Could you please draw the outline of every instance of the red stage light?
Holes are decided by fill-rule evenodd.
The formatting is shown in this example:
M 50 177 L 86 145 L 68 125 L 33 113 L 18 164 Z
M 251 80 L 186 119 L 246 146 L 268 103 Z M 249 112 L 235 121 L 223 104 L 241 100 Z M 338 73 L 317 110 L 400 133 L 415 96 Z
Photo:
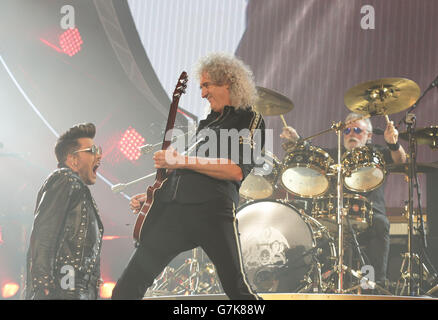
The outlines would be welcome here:
M 145 140 L 135 129 L 129 127 L 125 132 L 122 137 L 119 143 L 119 150 L 124 154 L 126 158 L 132 161 L 138 160 L 141 154 L 138 148 L 139 147 L 144 144 Z
M 19 289 L 19 285 L 16 283 L 10 282 L 12 283 L 7 283 L 3 285 L 2 290 L 2 297 L 6 299 L 9 298 L 10 298 L 16 295 Z
M 110 240 L 119 239 L 122 237 L 118 236 L 103 236 L 102 240 Z
M 69 54 L 67 55 L 72 56 L 74 55 L 81 50 L 81 45 L 83 42 L 80 34 L 77 28 L 73 28 L 75 29 L 70 29 L 66 30 L 63 34 L 61 34 L 59 38 L 59 42 L 64 53 Z
M 110 299 L 112 295 L 112 292 L 114 288 L 116 283 L 114 282 L 105 282 L 101 285 L 100 290 L 100 297 L 103 299 Z

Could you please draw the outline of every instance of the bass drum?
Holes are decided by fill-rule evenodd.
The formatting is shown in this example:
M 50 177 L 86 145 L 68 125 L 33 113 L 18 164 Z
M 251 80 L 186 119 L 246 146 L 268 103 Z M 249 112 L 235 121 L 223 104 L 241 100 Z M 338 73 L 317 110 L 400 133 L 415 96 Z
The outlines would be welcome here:
M 320 273 L 321 269 L 316 270 L 317 264 L 314 257 L 318 256 L 318 261 L 324 270 L 328 270 L 335 259 L 336 254 L 333 242 L 325 228 L 314 219 L 297 210 L 293 205 L 275 200 L 260 200 L 245 205 L 239 208 L 237 214 L 240 236 L 243 263 L 246 274 L 251 285 L 257 292 L 303 292 L 310 291 L 309 287 L 316 288 L 319 284 L 308 285 L 312 282 L 314 272 Z

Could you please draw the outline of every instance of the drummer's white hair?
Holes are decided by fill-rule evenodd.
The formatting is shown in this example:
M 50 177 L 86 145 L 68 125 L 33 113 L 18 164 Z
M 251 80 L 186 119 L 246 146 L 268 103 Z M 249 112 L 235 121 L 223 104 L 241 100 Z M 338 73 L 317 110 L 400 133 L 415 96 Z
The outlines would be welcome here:
M 363 116 L 363 115 L 357 113 L 351 112 L 346 116 L 345 121 L 346 122 L 357 119 L 359 119 L 365 122 L 367 129 L 368 132 L 371 133 L 373 132 L 373 127 L 370 119 L 369 118 L 361 119 Z M 371 139 L 370 138 L 367 142 L 367 143 L 371 143 Z
M 207 73 L 214 85 L 224 85 L 228 83 L 229 87 L 231 104 L 236 108 L 243 108 L 251 106 L 257 101 L 258 97 L 257 90 L 254 81 L 254 77 L 251 70 L 243 61 L 232 55 L 225 53 L 211 53 L 200 60 L 195 67 L 195 72 L 199 80 L 203 73 Z

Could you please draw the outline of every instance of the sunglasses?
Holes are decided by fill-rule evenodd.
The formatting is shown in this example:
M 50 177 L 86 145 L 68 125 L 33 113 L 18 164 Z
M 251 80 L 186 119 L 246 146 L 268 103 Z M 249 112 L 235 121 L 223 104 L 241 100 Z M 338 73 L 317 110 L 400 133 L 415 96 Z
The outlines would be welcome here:
M 346 135 L 350 134 L 352 129 L 353 129 L 354 133 L 359 134 L 363 131 L 365 131 L 358 127 L 354 127 L 352 128 L 348 128 L 344 129 L 343 133 Z
M 94 145 L 90 147 L 85 149 L 78 150 L 73 152 L 73 154 L 80 152 L 88 152 L 93 154 L 94 155 L 101 155 L 102 153 L 102 148 L 100 146 L 98 147 Z

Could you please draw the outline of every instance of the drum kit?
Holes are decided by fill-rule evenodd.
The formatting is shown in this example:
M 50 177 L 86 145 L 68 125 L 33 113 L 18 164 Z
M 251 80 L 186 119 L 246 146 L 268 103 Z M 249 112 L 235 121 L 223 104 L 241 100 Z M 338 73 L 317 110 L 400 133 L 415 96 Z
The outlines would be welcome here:
M 244 180 L 239 191 L 242 201 L 237 211 L 243 264 L 249 282 L 257 292 L 334 293 L 346 293 L 370 288 L 381 294 L 394 294 L 375 282 L 362 268 L 365 264 L 356 236 L 371 226 L 373 219 L 373 204 L 362 194 L 377 189 L 383 184 L 388 173 L 397 170 L 407 173 L 415 166 L 415 157 L 409 156 L 409 163 L 402 168 L 398 165 L 387 166 L 381 153 L 366 146 L 357 148 L 341 153 L 341 133 L 350 122 L 333 123 L 329 129 L 291 143 L 284 143 L 285 155 L 281 161 L 273 152 L 265 151 L 263 155 L 265 160 L 263 166 L 255 168 Z M 414 81 L 401 78 L 386 78 L 360 84 L 348 90 L 343 99 L 348 109 L 363 116 L 358 120 L 376 116 L 385 116 L 388 122 L 388 115 L 400 112 L 411 107 L 411 112 L 420 99 L 420 89 Z M 199 252 L 194 251 L 193 258 L 186 259 L 185 263 L 173 273 L 181 274 L 181 270 L 187 269 L 186 275 L 155 282 L 156 291 L 165 284 L 169 290 L 169 280 L 179 279 L 180 284 L 175 286 L 187 294 L 206 293 L 218 293 L 220 287 L 212 265 L 206 257 L 199 258 Z M 258 87 L 259 99 L 254 108 L 264 116 L 280 116 L 285 128 L 287 125 L 283 115 L 292 110 L 295 106 L 289 98 L 269 89 Z M 404 276 L 409 296 L 415 290 L 413 265 L 412 232 L 413 226 L 412 175 L 409 175 L 409 245 L 404 264 L 409 265 Z M 437 149 L 438 127 L 411 130 L 407 120 L 408 131 L 399 134 L 399 138 Z M 338 137 L 337 159 L 333 159 L 330 154 L 321 148 L 310 145 L 308 141 L 316 137 L 334 131 Z M 344 250 L 344 239 L 349 239 L 358 258 L 354 267 L 345 265 Z M 349 288 L 345 288 L 345 275 L 349 275 Z M 352 192 L 344 193 L 344 187 Z
M 379 285 L 365 273 L 345 265 L 344 256 L 344 238 L 349 239 L 358 257 L 355 267 L 361 269 L 365 263 L 356 236 L 370 227 L 373 220 L 373 204 L 362 194 L 380 188 L 389 172 L 401 170 L 398 165 L 386 166 L 382 153 L 367 146 L 355 148 L 341 154 L 341 132 L 350 122 L 332 124 L 331 128 L 310 137 L 301 139 L 294 143 L 284 143 L 285 155 L 282 161 L 272 153 L 265 152 L 267 174 L 254 170 L 242 183 L 240 194 L 244 201 L 237 210 L 244 267 L 250 283 L 258 292 L 290 292 L 345 293 L 370 288 L 381 294 L 392 294 L 388 289 Z M 407 109 L 419 101 L 420 89 L 414 81 L 401 78 L 386 78 L 360 84 L 347 91 L 343 100 L 349 110 L 363 116 L 358 120 L 376 116 L 385 116 L 389 123 L 388 115 Z M 285 128 L 287 125 L 283 115 L 295 107 L 290 100 L 271 90 L 258 87 L 260 99 L 254 108 L 264 116 L 280 116 Z M 437 148 L 438 126 L 414 130 L 410 137 L 408 131 L 399 134 L 402 139 Z M 328 132 L 336 132 L 338 137 L 338 159 L 333 159 L 328 152 L 305 142 Z M 413 261 L 403 261 L 409 267 L 403 278 L 410 281 L 419 276 L 413 274 Z M 400 293 L 414 294 L 415 283 L 405 284 L 408 290 Z M 348 283 L 351 288 L 345 288 L 344 277 L 347 272 L 353 280 Z M 410 244 L 406 256 L 408 260 L 414 255 Z M 278 189 L 283 192 L 284 197 L 278 197 Z M 348 193 L 343 192 L 344 187 L 348 189 Z M 411 222 L 408 228 L 414 229 Z M 408 163 L 406 167 L 416 163 Z M 408 216 L 413 215 L 412 209 Z M 412 236 L 410 232 L 409 243 Z

